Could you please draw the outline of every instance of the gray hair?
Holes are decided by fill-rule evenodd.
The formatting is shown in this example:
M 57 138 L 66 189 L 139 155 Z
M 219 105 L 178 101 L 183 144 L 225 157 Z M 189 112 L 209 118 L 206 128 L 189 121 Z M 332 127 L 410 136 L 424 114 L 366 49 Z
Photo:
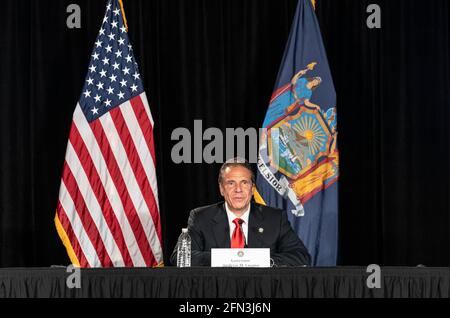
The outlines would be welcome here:
M 218 183 L 221 184 L 223 180 L 223 174 L 228 167 L 235 167 L 240 166 L 246 168 L 251 174 L 251 180 L 254 185 L 255 181 L 255 176 L 251 166 L 246 159 L 239 157 L 235 157 L 225 161 L 222 165 L 220 169 L 218 179 Z

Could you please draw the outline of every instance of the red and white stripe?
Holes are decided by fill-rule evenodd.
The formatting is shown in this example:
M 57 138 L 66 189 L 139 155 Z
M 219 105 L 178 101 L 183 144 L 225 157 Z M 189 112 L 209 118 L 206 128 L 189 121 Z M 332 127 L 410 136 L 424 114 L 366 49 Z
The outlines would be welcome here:
M 162 240 L 155 166 L 155 153 L 153 139 L 153 123 L 145 92 L 108 112 L 89 124 L 78 103 L 73 116 L 73 121 L 67 148 L 57 210 L 57 214 L 63 228 L 82 267 L 137 266 L 153 266 L 163 263 Z

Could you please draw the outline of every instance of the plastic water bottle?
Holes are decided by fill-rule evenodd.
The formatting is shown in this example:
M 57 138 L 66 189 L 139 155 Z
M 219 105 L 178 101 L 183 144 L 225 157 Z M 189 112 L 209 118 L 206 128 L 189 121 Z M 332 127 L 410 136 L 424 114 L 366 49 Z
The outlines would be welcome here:
M 191 265 L 191 238 L 188 232 L 188 228 L 183 228 L 181 233 L 178 239 L 177 248 L 177 267 L 190 267 Z

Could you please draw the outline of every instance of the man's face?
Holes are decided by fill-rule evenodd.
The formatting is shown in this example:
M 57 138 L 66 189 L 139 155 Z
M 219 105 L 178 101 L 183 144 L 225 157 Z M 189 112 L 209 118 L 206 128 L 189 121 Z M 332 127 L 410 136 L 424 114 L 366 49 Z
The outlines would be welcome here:
M 220 190 L 221 194 L 224 198 L 228 205 L 231 211 L 238 214 L 244 212 L 249 206 L 252 196 L 253 188 L 253 184 L 251 178 L 251 172 L 243 166 L 236 166 L 232 167 L 227 167 L 224 172 L 222 176 L 222 181 L 220 185 Z

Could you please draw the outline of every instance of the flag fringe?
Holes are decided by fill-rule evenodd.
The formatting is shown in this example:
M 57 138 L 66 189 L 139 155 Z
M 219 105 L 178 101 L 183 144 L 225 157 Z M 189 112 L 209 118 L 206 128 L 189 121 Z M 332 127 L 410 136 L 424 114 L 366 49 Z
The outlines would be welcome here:
M 267 205 L 262 197 L 256 188 L 255 188 L 253 192 L 254 198 L 256 203 L 264 205 Z
M 73 265 L 77 267 L 80 267 L 80 263 L 76 255 L 68 237 L 58 217 L 57 211 L 54 220 L 57 231 L 64 245 L 65 246 L 70 259 Z

